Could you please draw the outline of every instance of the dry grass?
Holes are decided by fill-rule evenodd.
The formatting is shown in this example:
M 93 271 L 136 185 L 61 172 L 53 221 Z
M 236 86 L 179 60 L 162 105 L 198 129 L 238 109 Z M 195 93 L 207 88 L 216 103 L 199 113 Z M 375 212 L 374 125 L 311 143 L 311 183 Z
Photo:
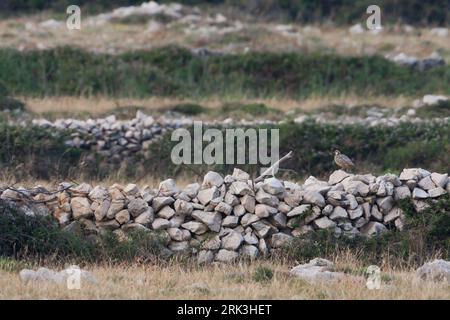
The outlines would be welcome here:
M 83 18 L 82 30 L 67 30 L 64 23 L 61 27 L 50 29 L 39 26 L 40 22 L 53 17 L 45 13 L 36 15 L 12 18 L 0 21 L 0 47 L 13 47 L 21 50 L 44 49 L 68 45 L 98 52 L 118 53 L 131 50 L 142 49 L 149 49 L 169 45 L 180 45 L 193 48 L 202 47 L 208 47 L 217 50 L 236 53 L 256 51 L 297 51 L 309 52 L 319 50 L 347 55 L 382 54 L 397 52 L 404 52 L 408 54 L 423 57 L 428 55 L 435 51 L 441 52 L 448 59 L 450 52 L 450 43 L 447 38 L 430 35 L 429 29 L 416 29 L 412 32 L 406 34 L 400 27 L 389 27 L 380 35 L 372 35 L 368 33 L 357 35 L 350 34 L 347 27 L 306 26 L 296 24 L 292 25 L 293 32 L 277 31 L 277 23 L 246 22 L 243 18 L 243 29 L 224 34 L 219 30 L 210 29 L 208 23 L 204 21 L 192 27 L 193 32 L 186 32 L 188 24 L 175 22 L 163 25 L 161 29 L 155 32 L 148 31 L 146 24 L 132 24 L 110 23 L 98 25 L 90 25 L 88 16 Z
M 270 107 L 285 112 L 294 110 L 305 111 L 310 111 L 331 104 L 338 104 L 352 106 L 366 104 L 376 104 L 387 107 L 401 107 L 410 105 L 414 99 L 413 97 L 402 96 L 392 97 L 369 95 L 370 96 L 345 95 L 339 96 L 320 96 L 312 97 L 302 100 L 298 100 L 280 97 L 261 99 L 252 99 L 244 97 L 214 97 L 197 100 L 173 98 L 169 97 L 152 97 L 145 99 L 99 97 L 71 97 L 67 96 L 57 97 L 33 98 L 27 97 L 19 97 L 19 99 L 25 102 L 29 111 L 39 114 L 68 115 L 79 116 L 84 114 L 95 115 L 101 115 L 120 110 L 130 106 L 139 106 L 149 113 L 161 112 L 175 105 L 185 103 L 197 103 L 207 108 L 213 109 L 218 108 L 225 103 L 237 101 L 242 104 L 257 103 L 263 103 Z
M 202 268 L 177 264 L 166 266 L 139 265 L 105 266 L 88 266 L 84 269 L 91 270 L 100 282 L 96 285 L 82 284 L 81 290 L 68 290 L 65 285 L 21 283 L 17 272 L 0 271 L 0 299 L 237 299 L 306 299 L 450 299 L 450 292 L 448 284 L 423 281 L 417 278 L 413 271 L 401 270 L 403 271 L 382 270 L 383 280 L 380 290 L 370 290 L 366 288 L 364 276 L 349 276 L 344 280 L 327 283 L 309 283 L 289 276 L 288 271 L 293 266 L 285 263 L 258 261 L 252 264 L 215 265 Z M 254 281 L 253 274 L 256 268 L 262 265 L 270 268 L 275 272 L 272 280 L 261 282 Z M 350 265 L 337 262 L 338 267 L 342 268 Z

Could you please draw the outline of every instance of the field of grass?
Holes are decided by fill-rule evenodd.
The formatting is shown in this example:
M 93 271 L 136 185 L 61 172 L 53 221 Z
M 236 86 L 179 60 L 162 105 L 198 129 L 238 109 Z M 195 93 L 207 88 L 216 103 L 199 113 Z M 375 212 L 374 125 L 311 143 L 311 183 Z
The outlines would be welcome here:
M 65 144 L 72 131 L 63 132 L 30 125 L 30 120 L 42 117 L 51 120 L 70 117 L 84 119 L 116 115 L 118 119 L 132 119 L 138 109 L 154 116 L 185 116 L 207 121 L 266 119 L 284 122 L 271 125 L 255 125 L 256 129 L 280 129 L 280 156 L 293 150 L 293 157 L 284 163 L 277 178 L 301 182 L 310 175 L 325 180 L 335 169 L 332 151 L 338 148 L 356 163 L 355 173 L 380 175 L 388 172 L 398 174 L 403 168 L 416 167 L 443 173 L 450 173 L 450 122 L 403 123 L 392 127 L 342 124 L 323 124 L 309 119 L 299 124 L 293 120 L 303 115 L 328 117 L 335 120 L 340 116 L 366 117 L 369 108 L 382 109 L 386 115 L 402 116 L 425 94 L 450 95 L 450 43 L 447 36 L 433 34 L 432 27 L 449 26 L 450 6 L 439 1 L 382 0 L 378 3 L 382 8 L 383 30 L 379 35 L 366 30 L 356 34 L 348 30 L 355 22 L 365 26 L 367 0 L 347 1 L 309 1 L 177 0 L 181 4 L 198 6 L 198 11 L 188 7 L 184 15 L 197 12 L 193 20 L 163 16 L 131 16 L 102 21 L 97 15 L 118 7 L 143 3 L 135 0 L 77 1 L 82 8 L 82 30 L 67 30 L 64 23 L 67 0 L 2 0 L 0 7 L 0 186 L 32 187 L 40 184 L 54 191 L 62 181 L 108 185 L 118 182 L 157 186 L 162 179 L 175 178 L 179 188 L 201 179 L 209 169 L 228 175 L 236 166 L 257 177 L 259 165 L 174 165 L 170 158 L 175 142 L 170 141 L 170 132 L 152 144 L 146 154 L 138 153 L 115 162 L 90 150 L 69 147 Z M 410 200 L 395 201 L 405 214 L 405 230 L 392 230 L 378 237 L 337 238 L 332 232 L 324 230 L 295 237 L 288 245 L 271 251 L 271 255 L 254 261 L 240 260 L 236 263 L 199 266 L 194 257 L 182 254 L 167 257 L 167 236 L 160 232 L 131 231 L 125 240 L 110 232 L 95 234 L 79 221 L 79 227 L 64 231 L 53 217 L 31 216 L 0 199 L 0 299 L 382 299 L 450 299 L 449 283 L 420 280 L 414 270 L 435 258 L 450 260 L 450 196 L 426 201 L 431 206 L 418 214 Z M 20 282 L 19 271 L 24 268 L 46 267 L 60 271 L 73 263 L 91 272 L 98 280 L 97 284 L 82 283 L 82 290 L 68 290 L 65 285 Z M 340 281 L 311 283 L 291 277 L 289 269 L 317 257 L 334 261 L 334 270 L 346 273 Z M 446 65 L 422 72 L 391 62 L 388 58 L 401 52 L 423 58 L 435 52 L 445 59 Z M 414 109 L 417 117 L 424 119 L 450 117 L 450 102 L 442 102 L 436 105 Z M 381 267 L 382 285 L 378 291 L 366 288 L 366 270 L 371 264 Z M 210 52 L 203 56 L 197 50 L 206 47 Z
M 166 47 L 144 52 L 131 52 L 120 55 L 95 54 L 70 48 L 62 48 L 45 51 L 20 52 L 9 49 L 0 50 L 0 81 L 12 95 L 33 96 L 100 95 L 139 98 L 153 96 L 167 96 L 183 98 L 194 98 L 214 96 L 226 96 L 260 98 L 273 97 L 300 98 L 323 95 L 341 95 L 345 94 L 368 95 L 384 95 L 388 96 L 436 93 L 449 94 L 450 68 L 446 66 L 434 69 L 423 74 L 406 67 L 397 65 L 379 56 L 347 57 L 337 55 L 316 53 L 308 54 L 284 53 L 255 53 L 251 55 L 227 55 L 210 57 L 206 60 L 193 54 L 188 50 L 177 47 Z
M 447 284 L 420 280 L 412 269 L 398 269 L 382 268 L 382 289 L 369 290 L 366 286 L 365 275 L 349 276 L 343 280 L 330 283 L 310 283 L 290 277 L 288 272 L 295 264 L 276 261 L 259 261 L 250 264 L 220 265 L 203 267 L 185 266 L 175 263 L 166 266 L 125 264 L 116 266 L 102 265 L 86 265 L 84 269 L 91 271 L 98 280 L 98 284 L 82 283 L 80 290 L 68 290 L 66 285 L 22 283 L 17 272 L 0 270 L 0 299 L 163 299 L 237 299 L 293 299 L 297 300 L 312 299 L 379 299 L 383 300 L 402 299 L 450 299 L 450 292 Z M 336 262 L 336 269 L 359 270 L 369 267 L 360 265 L 357 261 L 349 261 L 349 256 L 341 256 Z M 273 271 L 273 278 L 266 280 L 254 276 L 261 267 L 268 268 Z

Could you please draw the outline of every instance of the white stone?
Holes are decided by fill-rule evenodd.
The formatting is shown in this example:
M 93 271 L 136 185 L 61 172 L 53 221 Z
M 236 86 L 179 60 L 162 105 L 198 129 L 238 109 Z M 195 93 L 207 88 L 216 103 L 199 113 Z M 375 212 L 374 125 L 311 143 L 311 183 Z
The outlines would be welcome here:
M 218 187 L 222 186 L 222 185 L 224 181 L 222 176 L 218 173 L 213 171 L 209 171 L 204 177 L 203 183 L 202 184 L 202 188 L 207 189 L 207 188 Z
M 394 200 L 393 200 L 392 196 L 386 196 L 388 197 L 378 198 L 376 201 L 377 204 L 381 212 L 385 213 L 389 212 L 392 208 L 394 204 Z
M 305 203 L 314 204 L 320 207 L 325 207 L 325 200 L 323 196 L 318 192 L 312 191 L 307 191 L 303 196 L 303 200 Z
M 333 262 L 321 258 L 317 258 L 312 260 L 308 263 L 299 265 L 290 270 L 290 274 L 295 277 L 305 280 L 309 282 L 326 281 L 338 280 L 344 278 L 344 274 L 340 272 L 332 272 Z
M 159 194 L 163 196 L 169 196 L 167 197 L 173 196 L 181 191 L 179 189 L 176 185 L 175 181 L 172 179 L 168 179 L 161 182 L 160 181 L 159 188 Z
M 153 210 L 150 206 L 148 209 L 137 217 L 135 218 L 135 222 L 141 224 L 145 226 L 147 226 L 151 223 L 152 223 L 154 219 L 154 215 Z
M 433 181 L 432 182 L 431 176 L 426 176 L 426 177 L 422 179 L 418 182 L 418 186 L 422 189 L 426 190 L 427 191 L 431 189 L 437 188 L 436 187 L 436 186 Z
M 127 223 L 130 219 L 130 215 L 128 211 L 129 210 L 122 210 L 116 214 L 115 217 L 116 221 L 120 223 L 118 224 L 123 224 Z
M 262 187 L 267 193 L 274 195 L 276 195 L 284 192 L 285 190 L 283 183 L 279 180 L 274 177 L 272 177 L 264 180 L 264 183 Z
M 416 270 L 418 276 L 425 280 L 437 281 L 441 281 L 446 282 L 450 284 L 450 262 L 440 259 L 435 259 L 434 261 L 426 263 L 422 266 Z
M 305 213 L 312 208 L 310 204 L 305 204 L 294 208 L 289 212 L 287 213 L 287 217 L 293 217 L 301 215 Z
M 329 217 L 323 217 L 318 219 L 317 219 L 313 222 L 316 227 L 320 229 L 326 229 L 331 228 L 336 226 L 336 223 L 328 218 Z
M 91 209 L 90 204 L 88 199 L 84 197 L 76 197 L 72 198 L 70 203 L 71 205 L 73 218 L 75 219 L 88 218 L 92 216 L 93 215 L 93 211 Z
M 181 225 L 181 227 L 188 230 L 193 233 L 199 235 L 204 234 L 208 229 L 208 227 L 204 224 L 200 222 L 194 221 L 190 221 Z
M 200 190 L 197 195 L 197 198 L 202 205 L 206 205 L 212 200 L 220 196 L 220 192 L 218 188 L 214 186 L 214 187 L 209 188 Z
M 176 213 L 180 215 L 190 215 L 193 211 L 193 207 L 191 203 L 187 201 L 183 200 L 177 199 L 174 204 L 174 208 Z
M 437 187 L 429 190 L 428 193 L 431 198 L 436 198 L 443 195 L 447 193 L 446 190 L 441 187 Z
M 152 207 L 155 212 L 159 211 L 161 208 L 167 205 L 171 205 L 175 200 L 171 197 L 155 197 L 152 202 Z
M 394 190 L 394 198 L 395 200 L 399 200 L 409 198 L 411 198 L 411 193 L 410 189 L 406 186 L 399 186 L 401 187 L 396 187 Z
M 239 222 L 239 218 L 240 217 L 231 215 L 226 217 L 225 217 L 222 222 L 222 226 L 225 227 L 232 227 L 230 228 L 237 226 Z
M 424 199 L 429 198 L 429 194 L 425 191 L 417 187 L 413 189 L 413 199 Z
M 246 183 L 242 181 L 236 181 L 232 183 L 230 187 L 230 192 L 233 194 L 242 196 L 247 195 L 254 195 L 254 192 L 250 186 Z
M 340 182 L 346 178 L 350 176 L 350 174 L 342 170 L 336 170 L 330 175 L 328 183 L 331 185 L 334 185 Z
M 437 187 L 440 187 L 445 188 L 445 187 L 447 183 L 448 178 L 448 174 L 443 174 L 435 173 L 435 172 L 431 174 L 431 179 Z
M 236 180 L 247 182 L 250 178 L 250 175 L 242 170 L 237 168 L 234 168 L 233 172 L 232 177 Z
M 198 253 L 197 262 L 199 264 L 209 264 L 213 262 L 214 260 L 214 254 L 212 251 L 208 250 L 202 250 Z
M 245 209 L 248 213 L 254 213 L 255 208 L 255 204 L 256 202 L 254 197 L 250 195 L 245 195 L 240 199 L 241 203 Z
M 259 251 L 257 247 L 253 245 L 243 245 L 239 252 L 240 254 L 241 255 L 252 260 L 257 258 L 259 254 Z
M 335 207 L 334 207 L 333 211 L 329 217 L 330 219 L 335 220 L 340 219 L 344 219 L 348 218 L 348 214 L 346 210 L 343 208 L 339 206 Z
M 171 227 L 171 224 L 169 220 L 161 218 L 156 218 L 152 223 L 152 229 L 157 230 L 167 229 L 167 228 Z
M 220 249 L 216 255 L 215 260 L 221 262 L 231 262 L 235 261 L 238 257 L 238 253 L 237 252 L 224 249 Z
M 279 232 L 281 233 L 276 233 L 272 235 L 271 240 L 271 244 L 273 248 L 279 248 L 284 246 L 288 244 L 293 238 L 293 237 L 287 234 L 283 233 Z
M 215 232 L 219 232 L 222 220 L 220 213 L 214 212 L 206 212 L 198 210 L 194 210 L 192 213 L 192 217 L 195 219 L 200 221 L 207 225 L 209 229 Z
M 231 231 L 228 235 L 222 238 L 222 248 L 229 250 L 236 251 L 240 247 L 244 240 L 243 236 L 239 233 L 234 231 Z

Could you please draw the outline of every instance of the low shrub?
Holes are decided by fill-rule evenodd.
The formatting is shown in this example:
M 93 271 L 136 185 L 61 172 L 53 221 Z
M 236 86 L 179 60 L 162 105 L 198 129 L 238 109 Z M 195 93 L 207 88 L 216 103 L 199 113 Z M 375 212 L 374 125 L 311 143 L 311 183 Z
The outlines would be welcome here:
M 360 258 L 363 263 L 380 265 L 387 264 L 394 266 L 419 266 L 431 258 L 441 256 L 445 259 L 450 258 L 450 196 L 446 195 L 438 200 L 430 203 L 430 207 L 420 213 L 416 212 L 409 199 L 399 202 L 407 218 L 406 228 L 402 231 L 392 230 L 381 235 L 372 237 L 356 236 L 354 238 L 342 237 L 337 238 L 331 230 L 320 230 L 297 237 L 287 246 L 283 250 L 282 254 L 286 259 L 295 261 L 306 262 L 317 257 L 332 259 L 341 253 L 350 250 Z
M 119 263 L 124 261 L 147 262 L 165 258 L 164 245 L 167 241 L 164 236 L 156 232 L 135 231 L 128 233 L 128 237 L 122 240 L 115 234 L 111 232 L 100 234 L 94 239 L 85 235 L 61 229 L 56 220 L 51 216 L 30 216 L 12 204 L 1 200 L 0 205 L 0 256 L 4 259 L 9 258 L 16 259 L 44 259 L 48 261 L 65 261 L 96 262 Z M 0 262 L 6 267 L 6 262 Z
M 273 279 L 273 271 L 271 268 L 264 266 L 258 266 L 254 272 L 252 277 L 254 281 L 259 282 L 267 282 Z

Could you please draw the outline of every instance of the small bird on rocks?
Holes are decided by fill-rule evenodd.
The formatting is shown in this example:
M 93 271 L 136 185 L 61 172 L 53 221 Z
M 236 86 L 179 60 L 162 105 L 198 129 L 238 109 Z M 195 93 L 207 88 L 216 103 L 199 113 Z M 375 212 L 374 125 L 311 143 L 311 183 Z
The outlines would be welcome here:
M 347 170 L 351 169 L 355 167 L 355 165 L 351 160 L 349 157 L 344 154 L 343 154 L 338 150 L 336 149 L 334 152 L 334 160 L 337 165 L 341 168 L 345 170 Z

